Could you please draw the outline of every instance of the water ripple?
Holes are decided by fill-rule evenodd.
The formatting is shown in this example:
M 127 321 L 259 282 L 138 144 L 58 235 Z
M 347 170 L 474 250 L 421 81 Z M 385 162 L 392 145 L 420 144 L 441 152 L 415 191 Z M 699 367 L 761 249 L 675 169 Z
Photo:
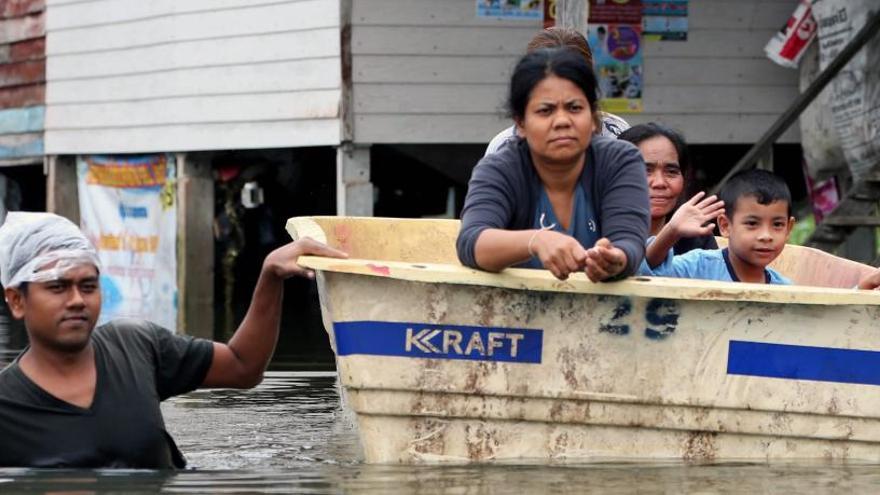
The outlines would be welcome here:
M 692 464 L 677 462 L 629 462 L 611 461 L 587 464 L 527 465 L 500 464 L 479 466 L 376 466 L 363 464 L 352 415 L 341 407 L 334 373 L 269 372 L 263 385 L 250 391 L 224 390 L 199 391 L 167 401 L 162 405 L 168 428 L 191 464 L 189 469 L 178 472 L 114 470 L 52 470 L 0 469 L 0 493 L 94 492 L 99 493 L 351 493 L 380 494 L 635 493 L 656 494 L 693 492 L 708 493 L 873 492 L 880 486 L 880 469 L 875 465 L 851 463 L 769 463 L 735 462 Z

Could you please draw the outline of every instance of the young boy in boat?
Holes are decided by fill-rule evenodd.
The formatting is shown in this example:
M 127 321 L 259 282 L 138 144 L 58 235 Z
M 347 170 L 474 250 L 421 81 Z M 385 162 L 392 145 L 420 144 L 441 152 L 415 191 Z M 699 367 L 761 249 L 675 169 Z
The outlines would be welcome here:
M 676 236 L 649 239 L 652 249 L 668 252 L 666 259 L 654 268 L 645 260 L 640 267 L 640 274 L 659 276 L 706 279 L 724 281 L 781 284 L 792 284 L 790 280 L 767 266 L 782 252 L 795 221 L 791 214 L 791 197 L 788 187 L 782 179 L 769 172 L 761 170 L 750 170 L 734 175 L 724 187 L 719 195 L 725 206 L 725 211 L 718 217 L 718 224 L 721 234 L 728 239 L 728 248 L 714 250 L 695 250 L 675 257 L 671 249 Z
M 678 256 L 674 255 L 672 247 L 681 236 L 680 232 L 648 239 L 649 248 L 667 252 L 666 258 L 658 265 L 651 268 L 648 256 L 640 265 L 639 274 L 644 275 L 704 279 L 724 281 L 780 284 L 791 285 L 792 281 L 767 266 L 776 259 L 785 247 L 795 220 L 791 215 L 791 196 L 788 187 L 781 178 L 767 171 L 751 170 L 735 174 L 722 189 L 719 195 L 725 206 L 725 212 L 718 217 L 718 226 L 722 236 L 728 238 L 728 248 L 714 250 L 694 250 Z M 862 290 L 877 290 L 880 286 L 880 268 L 863 277 L 855 288 Z

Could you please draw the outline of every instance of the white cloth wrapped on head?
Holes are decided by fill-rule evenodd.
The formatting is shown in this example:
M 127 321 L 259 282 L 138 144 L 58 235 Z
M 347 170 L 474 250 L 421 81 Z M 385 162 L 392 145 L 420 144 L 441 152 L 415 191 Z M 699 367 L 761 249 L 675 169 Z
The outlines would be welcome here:
M 85 265 L 93 265 L 100 270 L 100 263 L 95 248 L 76 225 L 64 217 L 49 213 L 10 212 L 0 230 L 0 283 L 6 288 L 16 288 L 24 282 L 45 282 L 59 279 L 70 269 Z

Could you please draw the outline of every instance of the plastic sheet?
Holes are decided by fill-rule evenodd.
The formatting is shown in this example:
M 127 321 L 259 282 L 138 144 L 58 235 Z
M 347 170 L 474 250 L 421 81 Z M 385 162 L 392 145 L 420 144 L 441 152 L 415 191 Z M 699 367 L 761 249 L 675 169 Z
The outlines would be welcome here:
M 61 278 L 65 272 L 78 266 L 87 265 L 101 266 L 93 246 L 76 225 L 65 218 L 49 213 L 10 212 L 0 230 L 0 282 L 5 287 L 17 287 L 24 282 L 45 282 Z

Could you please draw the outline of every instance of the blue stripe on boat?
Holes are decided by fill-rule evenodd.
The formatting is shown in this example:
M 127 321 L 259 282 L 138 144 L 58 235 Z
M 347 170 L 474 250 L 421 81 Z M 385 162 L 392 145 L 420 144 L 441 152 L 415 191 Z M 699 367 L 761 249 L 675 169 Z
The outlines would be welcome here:
M 510 362 L 525 363 L 541 363 L 543 331 L 538 329 L 521 329 L 489 327 L 372 321 L 334 322 L 334 329 L 337 356 L 343 356 L 356 354 L 369 355 Z
M 874 351 L 819 347 L 740 341 L 729 341 L 729 347 L 727 373 L 737 375 L 860 384 L 880 385 L 880 352 Z

